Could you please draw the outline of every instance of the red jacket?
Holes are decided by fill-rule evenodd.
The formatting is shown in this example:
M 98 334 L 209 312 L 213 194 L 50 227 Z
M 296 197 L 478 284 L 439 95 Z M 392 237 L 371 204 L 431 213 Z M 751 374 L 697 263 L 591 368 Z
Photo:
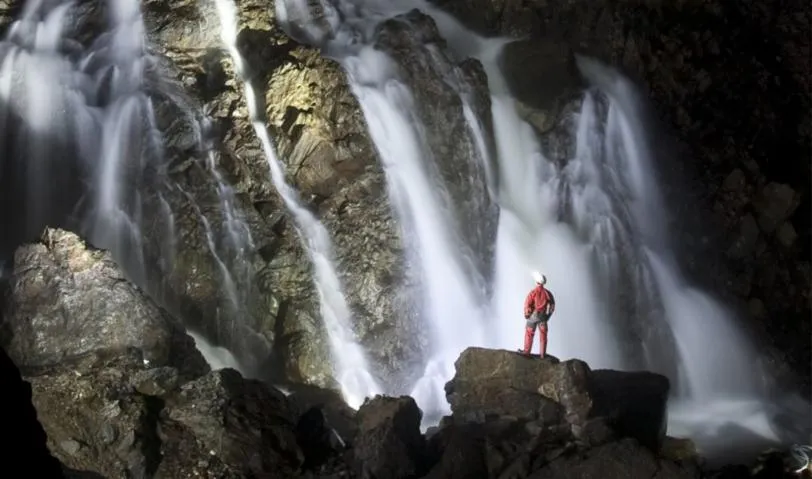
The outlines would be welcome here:
M 524 308 L 524 312 L 525 318 L 529 318 L 532 313 L 536 311 L 544 312 L 550 316 L 555 310 L 555 300 L 551 292 L 539 284 L 529 293 L 525 301 Z

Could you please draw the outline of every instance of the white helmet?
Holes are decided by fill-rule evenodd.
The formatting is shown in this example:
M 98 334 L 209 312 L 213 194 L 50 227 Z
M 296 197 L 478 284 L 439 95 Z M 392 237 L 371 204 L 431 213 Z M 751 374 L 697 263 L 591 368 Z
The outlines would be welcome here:
M 538 284 L 545 285 L 547 280 L 545 275 L 535 270 L 532 274 L 534 281 Z

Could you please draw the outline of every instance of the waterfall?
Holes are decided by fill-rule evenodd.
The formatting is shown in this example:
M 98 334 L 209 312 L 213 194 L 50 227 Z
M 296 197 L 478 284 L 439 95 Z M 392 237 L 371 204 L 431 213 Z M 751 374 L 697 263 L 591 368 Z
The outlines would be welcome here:
M 0 144 L 5 154 L 0 163 L 0 180 L 3 200 L 21 205 L 21 211 L 13 212 L 10 220 L 2 220 L 4 230 L 10 232 L 0 246 L 0 254 L 6 255 L 20 241 L 32 240 L 46 225 L 76 228 L 92 245 L 109 250 L 129 278 L 161 300 L 160 285 L 150 281 L 153 258 L 161 274 L 170 274 L 178 248 L 176 217 L 170 198 L 177 189 L 166 173 L 167 157 L 147 87 L 149 75 L 155 76 L 154 61 L 147 50 L 139 0 L 111 0 L 93 6 L 95 15 L 107 14 L 107 27 L 84 45 L 74 38 L 84 26 L 75 23 L 77 2 L 28 0 L 0 46 L 0 125 L 5 128 Z M 216 240 L 215 233 L 193 197 L 183 192 L 199 214 L 209 250 L 220 269 L 227 299 L 235 316 L 244 302 L 239 298 L 250 272 L 246 261 L 253 245 L 247 226 L 236 213 L 233 192 L 216 169 L 216 153 L 207 138 L 208 123 L 186 105 L 179 105 L 196 129 L 198 145 L 207 153 L 206 165 L 214 180 L 223 217 L 224 247 Z M 148 260 L 146 241 L 151 240 L 156 244 Z M 224 248 L 233 253 L 225 258 Z
M 231 56 L 236 73 L 244 83 L 244 92 L 252 126 L 261 144 L 268 163 L 272 182 L 295 220 L 298 232 L 304 242 L 314 268 L 314 283 L 320 299 L 322 317 L 330 342 L 333 357 L 336 362 L 335 371 L 345 399 L 351 407 L 358 408 L 365 398 L 382 391 L 369 371 L 363 350 L 355 340 L 351 325 L 351 312 L 342 291 L 342 287 L 332 261 L 332 244 L 326 229 L 311 212 L 302 205 L 295 190 L 286 182 L 284 168 L 275 151 L 269 134 L 263 120 L 265 113 L 260 111 L 261 103 L 249 78 L 244 61 L 237 47 L 237 13 L 235 4 L 230 0 L 214 0 L 221 23 L 221 37 Z
M 471 344 L 481 344 L 485 341 L 481 312 L 482 298 L 477 296 L 474 286 L 466 274 L 455 233 L 446 227 L 452 221 L 437 194 L 443 187 L 428 174 L 425 162 L 432 157 L 415 126 L 420 125 L 407 87 L 392 77 L 382 73 L 395 71 L 387 66 L 384 54 L 367 45 L 357 55 L 343 59 L 351 86 L 364 112 L 371 136 L 378 149 L 387 177 L 391 199 L 406 231 L 411 231 L 416 237 L 415 245 L 420 264 L 421 282 L 427 295 L 425 314 L 434 330 L 435 354 L 427 363 L 425 372 L 412 394 L 425 405 L 427 397 L 445 410 L 446 403 L 442 395 L 437 396 L 438 381 L 453 375 L 453 363 L 464 348 Z
M 278 16 L 306 41 L 320 45 L 329 56 L 338 60 L 346 72 L 350 87 L 359 102 L 387 180 L 389 198 L 408 246 L 405 253 L 415 271 L 423 292 L 421 317 L 432 332 L 432 345 L 421 376 L 411 393 L 426 412 L 426 419 L 436 421 L 441 414 L 450 412 L 443 393 L 443 385 L 454 373 L 454 362 L 466 346 L 486 343 L 485 329 L 487 298 L 484 278 L 475 265 L 478 253 L 471 247 L 478 242 L 453 226 L 464 213 L 456 210 L 432 148 L 409 86 L 398 77 L 398 65 L 385 53 L 376 47 L 374 33 L 377 20 L 386 20 L 389 6 L 372 2 L 364 4 L 337 3 L 323 4 L 319 18 L 314 18 L 308 2 L 277 1 Z M 436 50 L 428 49 L 436 74 L 460 92 L 464 112 L 468 110 L 469 142 L 476 157 L 471 161 L 479 168 L 485 168 L 488 161 L 482 127 L 472 113 L 464 87 L 446 68 Z M 472 233 L 481 235 L 483 229 L 475 224 Z M 475 202 L 488 198 L 471 198 Z
M 516 349 L 523 334 L 522 303 L 532 286 L 531 270 L 543 270 L 557 299 L 557 311 L 550 324 L 549 352 L 561 358 L 581 358 L 595 368 L 650 369 L 666 374 L 674 385 L 670 421 L 671 430 L 693 437 L 706 453 L 719 446 L 718 429 L 731 424 L 767 441 L 777 439 L 758 372 L 748 365 L 755 354 L 746 337 L 734 327 L 732 315 L 720 302 L 688 283 L 679 270 L 663 219 L 666 209 L 653 168 L 654 157 L 630 82 L 582 58 L 579 67 L 594 87 L 583 93 L 580 111 L 570 114 L 566 125 L 575 147 L 567 153 L 545 151 L 537 132 L 519 116 L 497 61 L 506 39 L 483 39 L 467 31 L 452 17 L 419 0 L 322 2 L 315 17 L 312 2 L 277 1 L 277 10 L 292 32 L 319 46 L 341 63 L 363 112 L 387 177 L 391 202 L 417 251 L 412 257 L 423 275 L 425 314 L 433 328 L 435 347 L 412 393 L 429 418 L 447 412 L 442 386 L 453 373 L 450 363 L 465 346 L 481 345 Z M 491 99 L 496 159 L 483 155 L 480 122 L 472 121 L 470 108 L 464 111 L 500 211 L 491 299 L 484 303 L 476 297 L 476 280 L 463 273 L 463 260 L 454 250 L 455 235 L 442 200 L 444 188 L 433 169 L 433 154 L 424 140 L 414 101 L 393 59 L 374 47 L 376 28 L 382 21 L 416 8 L 432 16 L 456 58 L 476 57 L 487 70 Z M 742 433 L 724 439 L 726 443 L 745 440 Z M 743 416 L 718 413 L 726 408 Z M 715 411 L 713 419 L 700 411 Z
M 651 369 L 667 375 L 673 384 L 669 415 L 670 434 L 691 436 L 704 454 L 750 441 L 787 441 L 776 420 L 777 410 L 808 410 L 807 403 L 769 396 L 753 363 L 758 351 L 736 326 L 732 312 L 720 301 L 690 283 L 680 268 L 665 220 L 669 206 L 659 190 L 656 156 L 634 87 L 618 73 L 592 60 L 579 58 L 579 68 L 591 86 L 561 124 L 573 148 L 550 152 L 539 132 L 521 118 L 497 60 L 507 39 L 481 39 L 423 0 L 276 0 L 277 22 L 339 61 L 360 105 L 386 177 L 389 197 L 407 244 L 406 259 L 420 281 L 421 318 L 431 333 L 431 345 L 411 391 L 430 424 L 449 411 L 442 386 L 454 374 L 453 362 L 468 345 L 517 349 L 523 336 L 522 303 L 532 285 L 531 270 L 543 270 L 557 299 L 557 311 L 550 324 L 549 352 L 563 359 L 581 358 L 594 368 Z M 221 278 L 223 294 L 239 327 L 252 274 L 249 260 L 255 245 L 244 219 L 237 212 L 235 193 L 218 169 L 219 157 L 209 137 L 210 121 L 192 113 L 205 170 L 212 178 L 223 221 L 211 222 L 193 193 L 173 184 L 166 173 L 166 153 L 145 82 L 153 62 L 146 49 L 143 21 L 138 0 L 107 0 L 109 29 L 85 44 L 77 40 L 72 13 L 78 2 L 29 0 L 0 45 L 0 198 L 20 211 L 0 213 L 0 228 L 11 233 L 0 239 L 0 280 L 5 279 L 8 248 L 39 233 L 44 225 L 79 225 L 92 244 L 109 249 L 131 279 L 142 286 L 147 281 L 148 239 L 158 239 L 157 254 L 164 274 L 173 268 L 182 216 L 173 209 L 173 192 L 189 201 Z M 289 183 L 264 121 L 263 96 L 256 91 L 237 45 L 237 14 L 234 0 L 213 0 L 220 19 L 222 39 L 244 88 L 249 119 L 267 160 L 271 181 L 289 212 L 312 263 L 314 283 L 339 382 L 348 404 L 357 408 L 367 396 L 383 392 L 369 370 L 364 351 L 353 336 L 351 312 L 335 267 L 329 233 Z M 403 76 L 402 64 L 375 46 L 380 23 L 415 8 L 431 15 L 448 44 L 448 53 L 429 47 L 414 53 L 458 95 L 470 151 L 465 166 L 485 175 L 484 189 L 472 189 L 466 205 L 457 204 L 442 163 L 449 152 L 434 151 L 415 90 Z M 452 62 L 477 58 L 487 71 L 491 108 L 486 122 Z M 194 331 L 192 337 L 213 368 L 240 367 L 233 355 Z M 498 230 L 490 245 L 484 219 L 470 215 L 490 200 L 498 204 Z M 488 272 L 478 263 L 481 258 L 493 258 Z M 229 334 L 244 337 L 247 328 Z M 474 184 L 479 178 L 459 178 Z

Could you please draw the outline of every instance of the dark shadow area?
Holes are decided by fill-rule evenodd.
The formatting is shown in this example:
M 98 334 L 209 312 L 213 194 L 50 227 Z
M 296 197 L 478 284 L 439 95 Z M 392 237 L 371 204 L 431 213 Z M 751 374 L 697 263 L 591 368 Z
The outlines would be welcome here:
M 3 406 L 0 416 L 0 463 L 4 471 L 25 471 L 26 476 L 46 478 L 65 478 L 60 462 L 51 455 L 47 445 L 47 436 L 37 418 L 37 413 L 32 403 L 32 393 L 30 384 L 22 379 L 20 372 L 4 350 L 0 346 L 0 384 L 2 384 Z
M 273 328 L 274 342 L 272 352 L 265 360 L 260 362 L 260 379 L 270 384 L 276 384 L 287 388 L 294 387 L 303 380 L 299 377 L 290 377 L 289 372 L 292 369 L 288 367 L 291 356 L 291 352 L 295 349 L 297 341 L 301 341 L 301 335 L 294 332 L 286 334 L 285 329 L 290 309 L 290 300 L 280 300 Z
M 773 346 L 789 362 L 797 377 L 785 377 L 786 383 L 799 382 L 804 395 L 810 392 L 810 304 L 792 291 L 810 287 L 797 264 L 799 260 L 810 261 L 810 160 L 812 153 L 809 136 L 802 127 L 810 121 L 809 85 L 802 85 L 793 69 L 800 60 L 789 57 L 786 42 L 803 33 L 788 31 L 800 5 L 789 2 L 744 2 L 717 0 L 718 10 L 663 5 L 649 15 L 628 14 L 628 28 L 636 38 L 645 39 L 654 51 L 667 51 L 673 38 L 682 43 L 673 54 L 683 55 L 686 66 L 682 71 L 670 71 L 671 65 L 646 74 L 651 101 L 670 131 L 661 128 L 654 136 L 662 161 L 657 165 L 673 217 L 680 255 L 693 281 L 728 300 L 728 304 L 739 302 L 741 317 L 749 315 L 740 298 L 755 295 L 765 303 L 768 326 L 750 320 L 742 322 L 760 344 Z M 783 247 L 773 235 L 761 234 L 767 250 L 736 260 L 725 255 L 731 241 L 723 231 L 738 228 L 725 225 L 729 200 L 717 188 L 734 168 L 739 168 L 756 192 L 768 182 L 787 183 L 800 197 L 800 204 L 789 220 L 798 235 L 793 248 Z M 716 46 L 692 40 L 693 32 L 700 32 Z M 688 74 L 704 72 L 708 80 L 703 88 L 697 87 L 701 80 Z M 673 131 L 679 132 L 679 146 L 665 137 Z M 758 217 L 751 202 L 742 212 Z M 749 289 L 737 278 L 752 278 Z M 719 49 L 717 54 L 708 53 L 713 48 Z M 680 86 L 665 86 L 676 81 Z M 681 98 L 676 95 L 694 92 Z

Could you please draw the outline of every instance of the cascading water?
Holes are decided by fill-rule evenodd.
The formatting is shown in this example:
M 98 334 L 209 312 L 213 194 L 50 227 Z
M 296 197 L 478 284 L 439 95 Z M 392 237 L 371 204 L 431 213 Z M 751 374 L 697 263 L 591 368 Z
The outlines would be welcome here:
M 221 23 L 221 37 L 230 54 L 237 74 L 244 83 L 244 93 L 251 123 L 260 142 L 269 165 L 272 182 L 296 222 L 298 231 L 306 245 L 314 268 L 314 283 L 321 301 L 321 313 L 329 338 L 333 357 L 336 361 L 336 374 L 345 399 L 351 407 L 357 407 L 367 398 L 382 391 L 370 373 L 363 350 L 355 340 L 351 327 L 351 312 L 344 297 L 338 275 L 333 265 L 331 240 L 325 228 L 310 211 L 302 206 L 294 189 L 286 182 L 283 165 L 276 155 L 271 139 L 263 120 L 264 115 L 260 111 L 260 103 L 246 70 L 243 59 L 237 47 L 237 14 L 235 4 L 230 0 L 214 0 Z
M 310 42 L 320 45 L 328 55 L 339 60 L 346 72 L 354 95 L 358 98 L 387 179 L 389 196 L 403 233 L 412 248 L 406 254 L 414 260 L 424 295 L 422 316 L 433 333 L 433 345 L 423 373 L 411 393 L 425 410 L 430 421 L 449 411 L 443 392 L 443 385 L 453 374 L 453 363 L 466 345 L 486 343 L 484 316 L 487 298 L 481 291 L 485 289 L 472 257 L 471 244 L 454 228 L 455 214 L 447 187 L 444 183 L 409 87 L 397 77 L 398 67 L 388 55 L 374 47 L 376 20 L 384 20 L 389 6 L 372 2 L 364 4 L 322 4 L 321 17 L 314 19 L 309 2 L 277 1 L 278 17 L 291 24 Z M 469 132 L 473 152 L 483 157 L 473 159 L 475 164 L 484 167 L 487 160 L 485 143 L 479 123 L 470 117 Z M 438 63 L 437 52 L 429 49 L 433 62 Z M 458 78 L 445 78 L 459 88 Z M 471 108 L 463 101 L 464 108 Z
M 0 163 L 0 178 L 4 197 L 14 204 L 21 202 L 23 211 L 13 214 L 7 231 L 19 232 L 8 246 L 4 244 L 0 254 L 8 254 L 7 247 L 37 235 L 45 225 L 77 227 L 94 246 L 109 249 L 130 279 L 160 298 L 160 288 L 148 280 L 145 234 L 155 239 L 158 246 L 151 254 L 164 274 L 172 269 L 177 248 L 176 227 L 170 196 L 175 189 L 165 170 L 166 157 L 146 81 L 153 61 L 146 49 L 144 27 L 138 0 L 110 0 L 94 14 L 107 13 L 108 27 L 85 46 L 73 37 L 84 26 L 75 24 L 77 2 L 29 0 L 0 47 L 0 124 L 5 127 L 0 143 L 5 154 Z M 238 271 L 241 280 L 248 276 L 245 251 L 253 249 L 249 231 L 235 212 L 233 194 L 216 169 L 216 154 L 207 142 L 205 119 L 197 130 L 200 147 L 208 153 L 207 164 L 218 189 L 226 247 L 232 252 L 227 266 L 223 261 L 207 219 L 200 214 L 211 252 L 222 269 L 224 288 L 236 312 L 241 303 L 231 269 Z M 151 202 L 155 216 L 146 219 L 143 211 L 145 203 Z M 190 123 L 200 123 L 190 114 Z
M 446 225 L 453 223 L 436 192 L 443 187 L 432 179 L 424 162 L 431 158 L 431 153 L 415 128 L 421 121 L 416 117 L 412 98 L 406 86 L 390 75 L 394 68 L 386 67 L 387 57 L 367 45 L 354 56 L 343 59 L 353 91 L 358 98 L 368 123 L 370 134 L 377 147 L 386 172 L 392 201 L 406 230 L 415 234 L 422 281 L 427 295 L 425 314 L 434 330 L 436 340 L 435 353 L 428 361 L 423 376 L 412 393 L 424 406 L 428 404 L 446 410 L 446 403 L 442 394 L 443 379 L 453 375 L 453 363 L 462 349 L 471 344 L 481 344 L 485 341 L 482 312 L 482 302 L 466 272 L 453 231 L 449 231 Z
M 75 60 L 63 52 L 74 52 L 75 44 L 65 40 L 69 27 L 71 3 L 46 4 L 34 1 L 25 4 L 20 17 L 9 28 L 5 39 L 0 44 L 0 121 L 3 133 L 0 143 L 4 153 L 0 170 L 0 193 L 9 204 L 15 204 L 15 213 L 3 220 L 2 254 L 8 254 L 17 238 L 29 238 L 40 233 L 43 225 L 71 212 L 64 208 L 76 201 L 73 193 L 77 185 L 69 181 L 76 166 L 58 160 L 65 154 L 81 151 L 90 129 L 83 128 L 89 123 L 95 123 L 85 98 L 94 89 L 93 80 L 77 68 Z M 69 121 L 73 116 L 85 119 L 87 123 Z

